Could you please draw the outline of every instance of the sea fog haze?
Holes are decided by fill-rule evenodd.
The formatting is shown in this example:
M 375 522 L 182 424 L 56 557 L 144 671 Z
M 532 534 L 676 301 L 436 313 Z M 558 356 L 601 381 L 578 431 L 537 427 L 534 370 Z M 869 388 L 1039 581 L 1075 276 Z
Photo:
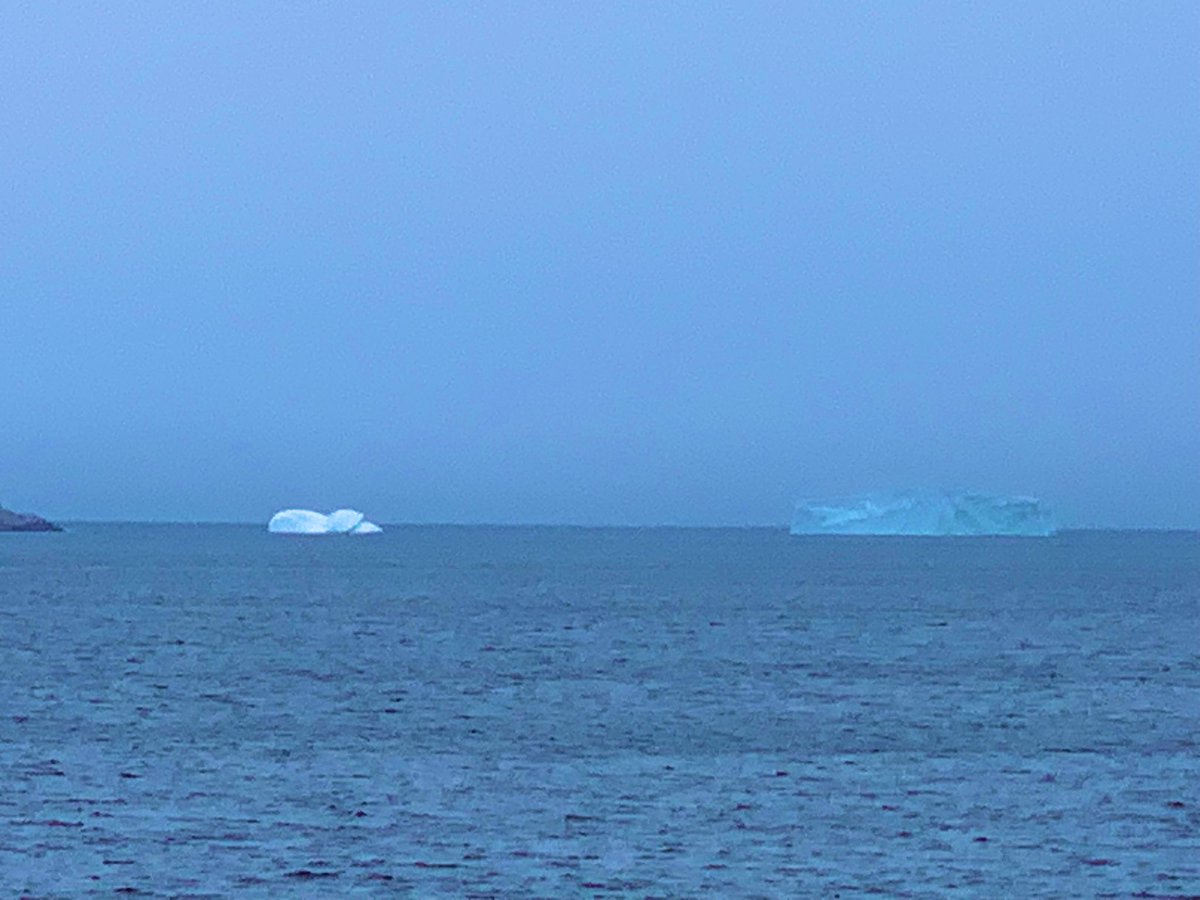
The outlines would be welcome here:
M 352 504 L 380 521 L 598 525 L 771 525 L 785 520 L 793 498 L 940 486 L 1044 497 L 1067 526 L 1200 528 L 1200 252 L 1200 5 L 1193 0 L 1148 2 L 839 2 L 515 3 L 38 1 L 0 8 L 0 171 L 6 175 L 0 230 L 0 502 L 57 519 L 256 521 L 289 504 L 324 510 Z
M 728 2 L 72 2 L 0 3 L 0 530 L 62 522 L 66 532 L 0 536 L 0 898 L 171 897 L 1008 897 L 1200 898 L 1200 224 L 1200 3 Z
M 0 777 L 0 894 L 68 897 L 130 889 L 157 896 L 404 894 L 493 897 L 550 896 L 1183 896 L 1200 894 L 1200 655 L 1200 538 L 1187 532 L 1066 532 L 1048 539 L 792 537 L 782 529 L 392 527 L 373 537 L 288 537 L 253 526 L 75 524 L 63 535 L 0 535 Z

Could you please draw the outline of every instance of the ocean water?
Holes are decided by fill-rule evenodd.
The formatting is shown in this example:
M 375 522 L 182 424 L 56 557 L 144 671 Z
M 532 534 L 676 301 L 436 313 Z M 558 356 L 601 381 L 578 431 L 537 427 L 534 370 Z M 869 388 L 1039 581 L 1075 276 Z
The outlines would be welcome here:
M 938 896 L 1200 896 L 1200 535 L 1078 531 L 1049 539 L 801 538 L 773 529 L 629 529 L 398 527 L 372 538 L 282 538 L 248 526 L 77 525 L 63 535 L 0 535 L 0 895 L 307 896 L 643 897 Z

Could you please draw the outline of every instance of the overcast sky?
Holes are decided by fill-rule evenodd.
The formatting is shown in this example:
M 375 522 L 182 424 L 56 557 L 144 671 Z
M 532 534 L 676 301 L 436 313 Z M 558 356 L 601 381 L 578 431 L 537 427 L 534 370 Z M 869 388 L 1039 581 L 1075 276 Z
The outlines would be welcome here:
M 786 522 L 795 498 L 887 488 L 947 486 L 1043 496 L 1069 525 L 1200 526 L 1200 3 L 799 3 L 5 3 L 0 19 L 0 503 L 64 518 L 264 521 L 280 506 L 357 506 L 378 521 L 737 524 Z

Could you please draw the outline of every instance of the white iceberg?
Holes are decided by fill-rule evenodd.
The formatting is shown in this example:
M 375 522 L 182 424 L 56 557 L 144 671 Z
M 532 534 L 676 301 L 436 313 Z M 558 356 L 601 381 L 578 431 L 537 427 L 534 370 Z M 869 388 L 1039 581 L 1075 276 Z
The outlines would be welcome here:
M 328 516 L 314 511 L 298 509 L 288 509 L 276 513 L 268 523 L 268 530 L 273 533 L 308 534 L 323 534 L 328 533 Z
M 327 530 L 331 533 L 349 533 L 365 520 L 364 514 L 355 510 L 347 509 L 339 509 L 329 514 L 327 521 Z
M 816 501 L 803 501 L 797 504 L 790 531 L 795 535 L 835 534 L 852 535 L 988 536 L 997 535 L 1022 536 L 1050 536 L 1057 531 L 1052 514 L 1040 500 L 1030 497 L 1004 497 L 971 492 L 951 493 L 924 492 L 902 493 L 898 492 Z
M 339 509 L 327 515 L 315 511 L 300 509 L 287 509 L 276 513 L 268 522 L 268 531 L 272 533 L 287 534 L 375 534 L 383 532 L 379 526 L 366 520 L 363 513 L 350 509 Z

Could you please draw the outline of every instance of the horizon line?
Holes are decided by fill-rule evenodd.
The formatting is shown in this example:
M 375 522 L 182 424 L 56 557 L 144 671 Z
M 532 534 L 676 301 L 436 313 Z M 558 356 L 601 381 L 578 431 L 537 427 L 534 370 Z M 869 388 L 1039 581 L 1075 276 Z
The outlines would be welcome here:
M 379 520 L 381 526 L 392 528 L 561 528 L 588 530 L 615 530 L 665 529 L 688 530 L 790 530 L 790 523 L 641 523 L 522 522 L 454 521 L 407 522 L 390 522 Z M 196 526 L 254 526 L 266 529 L 266 522 L 245 519 L 237 520 L 126 519 L 61 518 L 52 521 L 62 525 L 157 525 Z M 1056 534 L 1072 532 L 1143 532 L 1166 533 L 1200 533 L 1200 526 L 1166 525 L 1116 525 L 1086 524 L 1058 528 Z M 797 535 L 814 537 L 827 536 L 841 537 L 874 536 L 905 536 L 901 535 L 831 535 Z

